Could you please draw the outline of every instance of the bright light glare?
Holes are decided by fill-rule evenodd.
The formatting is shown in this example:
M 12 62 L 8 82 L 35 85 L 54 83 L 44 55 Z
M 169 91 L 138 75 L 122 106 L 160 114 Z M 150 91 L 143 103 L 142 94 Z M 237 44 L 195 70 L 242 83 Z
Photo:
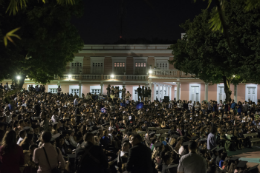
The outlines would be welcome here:
M 71 75 L 68 75 L 68 78 L 71 78 Z
M 152 70 L 149 70 L 149 74 L 153 73 L 152 72 Z
M 114 78 L 114 75 L 112 73 L 111 78 Z
M 22 78 L 19 76 L 17 76 L 17 79 L 20 80 Z

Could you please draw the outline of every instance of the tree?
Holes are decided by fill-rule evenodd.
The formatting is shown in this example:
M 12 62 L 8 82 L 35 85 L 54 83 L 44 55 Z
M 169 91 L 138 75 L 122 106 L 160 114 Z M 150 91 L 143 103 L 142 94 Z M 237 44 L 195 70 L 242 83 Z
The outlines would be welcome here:
M 212 17 L 209 19 L 209 23 L 211 24 L 212 31 L 219 31 L 224 33 L 226 40 L 226 41 L 228 45 L 231 50 L 235 51 L 232 44 L 231 44 L 229 32 L 229 27 L 226 22 L 226 20 L 228 20 L 225 15 L 225 11 L 228 10 L 227 5 L 225 5 L 229 2 L 226 0 L 208 0 L 208 7 L 214 2 L 216 6 L 216 8 L 214 9 Z M 245 0 L 244 4 L 244 8 L 240 10 L 247 12 L 255 9 L 259 9 L 260 7 L 260 1 L 258 0 Z M 236 0 L 231 0 L 230 3 L 235 4 L 236 2 Z M 194 0 L 195 3 L 198 0 Z M 202 0 L 204 1 L 206 0 Z
M 41 83 L 47 83 L 56 75 L 62 76 L 62 74 L 65 70 L 65 67 L 68 62 L 72 61 L 74 57 L 74 53 L 76 53 L 82 48 L 84 44 L 75 26 L 71 24 L 71 16 L 80 16 L 83 10 L 82 7 L 81 0 L 76 0 L 74 5 L 60 5 L 55 2 L 44 3 L 36 1 L 31 1 L 27 3 L 27 7 L 20 10 L 17 15 L 13 16 L 0 12 L 0 16 L 2 33 L 6 33 L 14 28 L 21 27 L 16 33 L 21 37 L 21 40 L 17 39 L 14 41 L 15 45 L 9 44 L 5 49 L 4 44 L 0 45 L 1 66 L 3 66 L 5 70 L 0 79 L 11 78 L 17 83 L 16 76 L 21 75 L 20 86 L 21 87 L 26 76 L 27 76 L 31 79 Z M 13 57 L 9 61 L 5 62 L 5 57 Z M 8 4 L 6 3 L 0 8 L 7 8 Z
M 214 14 L 213 10 L 210 14 L 206 9 L 199 15 L 195 17 L 193 21 L 188 20 L 180 26 L 186 31 L 186 35 L 183 40 L 178 40 L 178 42 L 172 46 L 174 58 L 172 62 L 176 68 L 187 73 L 195 74 L 195 77 L 199 78 L 206 82 L 214 84 L 222 82 L 224 83 L 224 88 L 226 95 L 226 100 L 230 100 L 231 91 L 230 86 L 231 83 L 236 84 L 243 82 L 253 82 L 258 83 L 259 81 L 258 75 L 260 74 L 260 62 L 259 53 L 260 49 L 259 38 L 260 34 L 258 31 L 260 24 L 260 10 L 256 9 L 246 12 L 243 10 L 245 6 L 244 0 L 232 0 L 232 2 L 226 4 L 226 8 L 229 9 L 225 14 L 229 28 L 230 43 L 234 46 L 232 51 L 225 40 L 225 35 L 221 32 L 212 32 L 210 25 L 208 22 Z
M 27 7 L 28 3 L 28 0 L 10 0 L 9 3 L 8 8 L 7 6 L 6 12 L 9 12 L 10 16 L 11 14 L 16 15 L 16 13 L 20 10 L 18 9 L 23 9 Z M 74 5 L 76 0 L 56 0 L 56 3 L 59 5 Z M 42 3 L 48 3 L 49 0 L 41 0 Z M 39 0 L 38 1 L 39 3 Z

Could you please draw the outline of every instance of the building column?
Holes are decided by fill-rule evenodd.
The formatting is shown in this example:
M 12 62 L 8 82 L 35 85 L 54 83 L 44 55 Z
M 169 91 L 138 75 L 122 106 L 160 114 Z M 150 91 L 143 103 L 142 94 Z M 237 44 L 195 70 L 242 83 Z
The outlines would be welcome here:
M 102 81 L 100 85 L 101 87 L 101 95 L 103 95 L 103 86 L 104 86 Z
M 166 96 L 169 96 L 169 85 L 167 85 L 166 88 Z
M 153 93 L 154 91 L 153 100 L 156 100 L 156 83 L 153 83 L 154 87 L 154 90 Z
M 180 100 L 180 82 L 176 82 L 177 86 L 177 94 L 176 99 L 177 101 Z
M 82 90 L 81 85 L 81 81 L 79 81 L 79 98 L 83 97 L 82 96 L 81 91 Z
M 208 101 L 208 83 L 205 83 L 205 91 L 204 100 Z
M 234 85 L 234 102 L 237 103 L 237 85 Z
M 166 92 L 164 92 L 166 88 L 165 85 L 162 85 L 162 99 L 164 99 L 165 93 Z
M 169 89 L 169 98 L 171 101 L 171 96 L 172 92 L 171 94 L 172 89 L 172 86 L 170 86 Z
M 158 96 L 159 99 L 157 100 L 161 101 L 162 96 L 162 92 L 160 92 L 161 90 L 161 86 L 163 85 L 159 84 L 158 85 L 158 90 L 159 98 Z
M 150 79 L 149 81 L 149 86 L 152 91 L 152 83 Z

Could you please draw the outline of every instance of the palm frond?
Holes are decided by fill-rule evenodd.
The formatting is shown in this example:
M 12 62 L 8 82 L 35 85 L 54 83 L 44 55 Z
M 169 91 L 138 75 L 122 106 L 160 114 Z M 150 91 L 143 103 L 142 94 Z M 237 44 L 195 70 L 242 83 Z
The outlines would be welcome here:
M 10 31 L 7 33 L 6 34 L 4 37 L 4 45 L 7 46 L 8 42 L 8 40 L 14 44 L 15 46 L 15 44 L 11 37 L 15 37 L 19 39 L 22 39 L 17 35 L 13 33 L 20 29 L 20 27 L 15 29 L 14 29 Z
M 27 0 L 10 0 L 9 6 L 8 7 L 6 11 L 7 13 L 9 10 L 9 15 L 13 14 L 14 16 L 18 11 L 19 6 L 21 9 L 26 7 L 27 5 Z
M 7 12 L 9 12 L 9 15 L 16 15 L 19 10 L 19 8 L 22 9 L 26 7 L 27 6 L 28 0 L 10 0 L 9 6 L 8 7 L 6 11 Z M 57 4 L 64 5 L 73 5 L 75 4 L 75 0 L 56 0 L 57 2 Z M 42 0 L 43 3 L 46 3 L 46 0 Z
M 245 4 L 246 2 L 245 11 L 248 11 L 259 8 L 260 6 L 260 1 L 258 0 L 246 0 Z
M 223 32 L 223 25 L 221 20 L 220 19 L 219 12 L 218 14 L 217 8 L 216 11 L 215 9 L 211 19 L 209 19 L 210 29 L 211 27 L 212 31 L 218 31 Z

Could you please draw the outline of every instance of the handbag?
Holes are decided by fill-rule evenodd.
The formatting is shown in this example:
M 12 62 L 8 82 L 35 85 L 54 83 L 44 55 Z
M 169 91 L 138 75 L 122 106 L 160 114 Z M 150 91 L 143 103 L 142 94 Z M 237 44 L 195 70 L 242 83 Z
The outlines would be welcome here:
M 62 173 L 62 170 L 60 168 L 56 167 L 52 169 L 51 169 L 51 173 Z M 50 167 L 51 168 L 51 167 L 46 151 L 44 147 L 43 148 L 44 152 L 48 163 Z M 59 157 L 59 152 L 57 148 L 56 149 Z

